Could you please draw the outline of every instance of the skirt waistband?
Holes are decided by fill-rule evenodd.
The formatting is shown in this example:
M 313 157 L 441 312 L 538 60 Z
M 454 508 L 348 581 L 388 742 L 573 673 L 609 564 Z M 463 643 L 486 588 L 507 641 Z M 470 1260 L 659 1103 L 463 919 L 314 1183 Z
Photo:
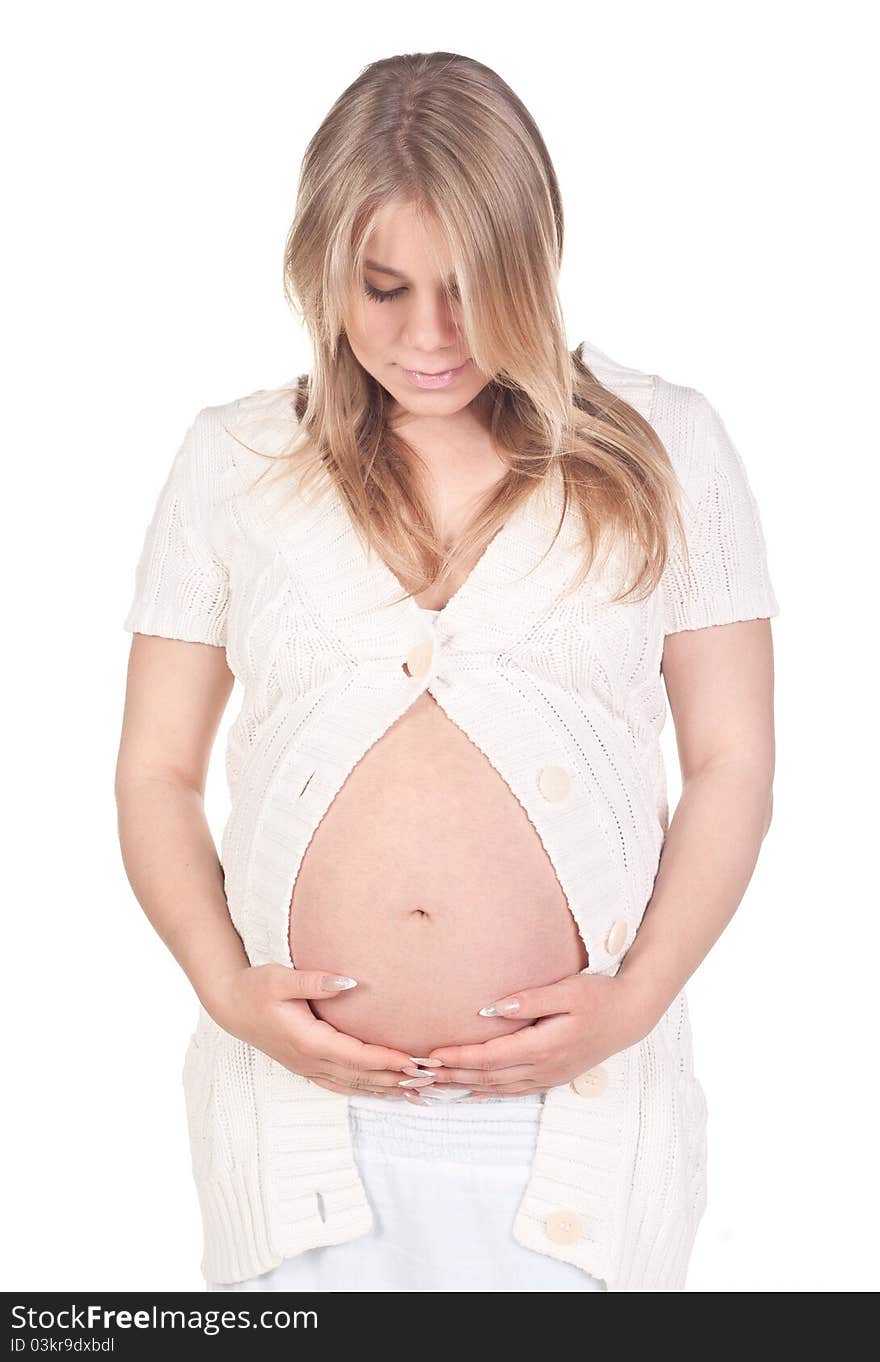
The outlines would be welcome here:
M 477 1103 L 452 1103 L 419 1108 L 411 1104 L 360 1094 L 349 1098 L 349 1120 L 354 1152 L 364 1157 L 443 1159 L 456 1162 L 530 1164 L 533 1158 L 543 1106 L 543 1094 L 485 1100 Z

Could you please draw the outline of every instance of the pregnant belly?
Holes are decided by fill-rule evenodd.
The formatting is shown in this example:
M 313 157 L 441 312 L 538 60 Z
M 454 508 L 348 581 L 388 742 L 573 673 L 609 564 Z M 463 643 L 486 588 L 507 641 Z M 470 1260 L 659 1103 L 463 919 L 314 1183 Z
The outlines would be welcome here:
M 348 974 L 359 987 L 311 1005 L 315 1013 L 337 1028 L 366 1042 L 389 1045 L 419 1056 L 438 1046 L 480 1042 L 531 1024 L 529 1020 L 479 1017 L 479 1009 L 508 993 L 551 983 L 586 967 L 588 956 L 547 853 L 525 811 L 493 766 L 426 692 L 385 733 L 353 769 L 318 826 L 301 863 L 291 899 L 289 925 L 291 957 L 296 967 Z

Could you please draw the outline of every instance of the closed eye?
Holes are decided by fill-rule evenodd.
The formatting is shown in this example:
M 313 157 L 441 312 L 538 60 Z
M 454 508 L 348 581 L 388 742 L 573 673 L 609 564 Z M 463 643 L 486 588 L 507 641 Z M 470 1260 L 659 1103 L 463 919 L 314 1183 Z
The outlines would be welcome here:
M 406 291 L 405 287 L 401 287 L 388 291 L 384 291 L 377 289 L 368 282 L 365 282 L 365 291 L 367 296 L 374 301 L 379 302 L 391 301 L 395 299 Z M 453 297 L 457 298 L 457 290 L 453 290 Z
M 375 288 L 370 284 L 366 282 L 365 287 L 366 295 L 374 301 L 381 302 L 393 300 L 405 291 L 403 287 L 388 291 L 382 291 Z

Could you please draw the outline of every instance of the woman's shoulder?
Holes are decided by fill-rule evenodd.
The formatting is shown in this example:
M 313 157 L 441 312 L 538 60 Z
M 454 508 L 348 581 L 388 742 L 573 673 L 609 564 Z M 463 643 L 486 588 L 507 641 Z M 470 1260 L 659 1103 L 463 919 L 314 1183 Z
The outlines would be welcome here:
M 670 379 L 656 371 L 623 364 L 588 341 L 583 341 L 579 347 L 579 352 L 583 360 L 603 385 L 634 407 L 640 414 L 653 423 L 658 420 L 666 422 L 679 416 L 687 419 L 705 403 L 706 399 L 696 388 Z
M 236 440 L 268 453 L 279 453 L 289 442 L 298 425 L 295 407 L 298 380 L 294 379 L 274 387 L 258 389 L 219 405 L 214 409 L 223 429 Z
M 660 437 L 676 472 L 682 478 L 700 470 L 694 467 L 702 450 L 704 455 L 720 440 L 726 440 L 726 431 L 718 412 L 702 391 L 694 386 L 673 380 L 655 371 L 644 370 L 623 364 L 587 342 L 580 347 L 584 361 L 603 385 L 624 399 L 649 421 Z

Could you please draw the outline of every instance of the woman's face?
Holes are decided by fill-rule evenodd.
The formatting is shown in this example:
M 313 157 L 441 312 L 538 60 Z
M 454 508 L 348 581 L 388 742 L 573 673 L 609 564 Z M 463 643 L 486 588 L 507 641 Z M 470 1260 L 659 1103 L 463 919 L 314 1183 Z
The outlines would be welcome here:
M 488 378 L 477 370 L 460 342 L 453 322 L 460 321 L 458 303 L 447 303 L 421 227 L 409 205 L 389 203 L 382 211 L 366 248 L 367 267 L 351 301 L 347 334 L 351 349 L 360 363 L 392 396 L 391 415 L 409 414 L 422 418 L 452 418 L 465 411 L 486 386 Z M 435 375 L 455 369 L 450 381 L 434 380 L 434 386 L 421 386 L 406 371 Z M 438 259 L 448 268 L 446 251 L 440 238 L 435 238 Z

